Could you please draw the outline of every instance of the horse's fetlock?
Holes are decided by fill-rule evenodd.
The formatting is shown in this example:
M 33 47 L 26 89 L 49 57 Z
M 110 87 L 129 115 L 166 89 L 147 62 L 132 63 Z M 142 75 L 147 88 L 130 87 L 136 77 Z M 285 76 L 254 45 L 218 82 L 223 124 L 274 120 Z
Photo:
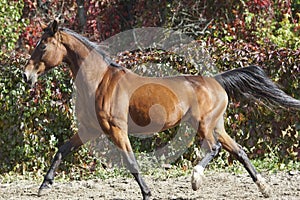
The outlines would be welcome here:
M 54 181 L 54 177 L 52 172 L 52 174 L 50 173 L 48 174 L 44 177 L 44 183 L 48 183 L 52 185 Z

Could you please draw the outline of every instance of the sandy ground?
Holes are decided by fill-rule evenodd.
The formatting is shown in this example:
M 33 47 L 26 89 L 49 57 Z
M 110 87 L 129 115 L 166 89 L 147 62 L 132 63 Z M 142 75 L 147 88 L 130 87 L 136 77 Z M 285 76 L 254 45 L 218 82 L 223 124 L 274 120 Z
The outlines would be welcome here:
M 59 199 L 65 200 L 69 199 L 84 200 L 94 199 L 117 200 L 131 200 L 142 199 L 139 188 L 133 178 L 121 178 L 102 180 L 73 181 L 69 182 L 56 182 L 48 193 L 40 197 L 37 196 L 37 191 L 40 183 L 32 181 L 22 180 L 6 184 L 0 184 L 0 199 L 40 200 Z M 152 200 L 165 199 L 176 200 L 209 199 L 216 199 L 220 200 L 225 199 L 241 199 L 254 200 L 265 199 L 259 192 L 256 186 L 247 174 L 237 175 L 231 173 L 208 171 L 206 174 L 206 178 L 202 188 L 195 192 L 191 189 L 190 176 L 185 176 L 174 178 L 161 179 L 161 178 L 155 180 L 152 176 L 145 176 L 145 179 L 152 192 Z M 281 172 L 269 175 L 264 175 L 273 190 L 273 196 L 267 199 L 293 200 L 300 199 L 300 171 L 292 172 Z

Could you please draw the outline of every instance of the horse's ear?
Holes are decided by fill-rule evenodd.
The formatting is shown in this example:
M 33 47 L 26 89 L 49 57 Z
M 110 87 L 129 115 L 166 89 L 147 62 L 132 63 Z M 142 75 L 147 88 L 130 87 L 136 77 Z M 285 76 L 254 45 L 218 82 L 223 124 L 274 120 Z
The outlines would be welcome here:
M 39 22 L 41 27 L 42 27 L 43 31 L 49 33 L 50 35 L 54 35 L 58 30 L 58 22 L 55 20 L 48 25 L 48 26 L 46 25 L 42 22 L 41 21 Z
M 49 30 L 51 35 L 54 35 L 58 30 L 58 24 L 57 20 L 54 20 L 49 26 Z

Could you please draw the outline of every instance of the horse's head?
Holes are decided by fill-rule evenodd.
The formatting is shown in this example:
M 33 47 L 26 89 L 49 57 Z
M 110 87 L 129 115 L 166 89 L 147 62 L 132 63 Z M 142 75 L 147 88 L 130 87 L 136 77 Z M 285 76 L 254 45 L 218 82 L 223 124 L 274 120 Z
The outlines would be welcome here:
M 47 26 L 42 26 L 44 32 L 40 40 L 37 44 L 32 54 L 30 59 L 26 65 L 24 71 L 25 69 L 24 77 L 27 82 L 33 85 L 37 80 L 38 77 L 50 69 L 61 64 L 67 52 L 67 51 L 63 44 L 61 43 L 60 34 L 58 30 L 58 24 L 56 20 L 55 20 Z

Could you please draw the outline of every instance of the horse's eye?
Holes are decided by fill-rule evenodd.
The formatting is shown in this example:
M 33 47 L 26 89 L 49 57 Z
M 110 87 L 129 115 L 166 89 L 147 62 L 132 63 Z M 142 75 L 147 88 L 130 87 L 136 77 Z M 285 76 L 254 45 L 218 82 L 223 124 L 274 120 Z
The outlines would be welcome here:
M 41 50 L 45 50 L 46 49 L 46 45 L 44 44 L 40 44 L 40 48 Z

